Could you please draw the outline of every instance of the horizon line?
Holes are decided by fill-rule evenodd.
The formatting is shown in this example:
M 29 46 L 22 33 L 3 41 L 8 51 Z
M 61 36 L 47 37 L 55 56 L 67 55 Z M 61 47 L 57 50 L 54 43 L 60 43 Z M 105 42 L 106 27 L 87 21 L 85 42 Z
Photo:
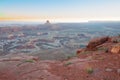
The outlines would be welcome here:
M 47 20 L 43 22 L 39 21 L 41 22 L 36 21 L 32 22 L 34 21 L 30 22 L 32 21 L 0 21 L 0 24 L 45 24 Z M 90 20 L 92 21 L 80 22 L 74 22 L 76 21 L 72 22 L 51 22 L 51 21 L 49 22 L 53 24 L 66 23 L 91 23 L 94 22 L 92 23 L 97 22 L 95 23 L 99 22 L 97 23 L 102 22 L 120 22 L 120 20 L 113 21 L 103 20 L 105 21 L 95 20 Z
M 65 21 L 61 20 L 63 21 L 57 20 L 51 20 L 47 19 L 45 20 L 0 20 L 0 22 L 46 22 L 48 20 L 53 23 L 56 22 L 69 22 L 67 23 L 72 22 L 119 22 L 120 20 L 115 19 L 117 20 L 106 20 L 108 19 L 104 20 L 100 20 L 102 19 L 96 20 L 63 20 Z

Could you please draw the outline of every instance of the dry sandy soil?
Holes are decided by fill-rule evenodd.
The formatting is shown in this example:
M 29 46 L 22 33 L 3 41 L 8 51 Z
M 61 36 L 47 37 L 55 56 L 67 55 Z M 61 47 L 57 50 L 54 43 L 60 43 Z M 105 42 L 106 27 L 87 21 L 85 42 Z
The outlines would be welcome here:
M 41 60 L 38 58 L 34 56 L 28 56 L 23 54 L 19 54 L 10 56 L 2 57 L 0 59 L 0 80 L 120 80 L 120 54 L 114 54 L 104 49 L 98 49 L 100 50 L 88 51 L 78 54 L 77 56 L 66 60 L 61 61 L 51 60 Z M 107 43 L 102 46 L 103 47 L 108 47 L 113 44 L 111 43 Z

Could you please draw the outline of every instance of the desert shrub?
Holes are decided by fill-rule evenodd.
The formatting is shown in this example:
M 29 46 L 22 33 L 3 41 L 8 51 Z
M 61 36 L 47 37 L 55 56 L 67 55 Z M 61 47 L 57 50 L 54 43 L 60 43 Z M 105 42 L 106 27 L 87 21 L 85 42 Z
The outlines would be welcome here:
M 86 71 L 88 74 L 92 74 L 94 72 L 93 68 L 89 67 L 87 69 L 86 67 Z
M 117 35 L 120 37 L 120 34 Z
M 96 50 L 108 52 L 108 48 L 106 47 L 100 47 Z
M 70 59 L 74 56 L 67 56 L 67 59 Z
M 33 62 L 35 61 L 31 59 L 23 61 L 26 62 L 34 63 Z
M 111 41 L 114 43 L 118 43 L 118 41 L 116 40 Z
M 81 54 L 88 54 L 92 52 L 90 51 L 85 51 L 81 52 Z
M 91 58 L 94 58 L 92 59 L 99 60 L 104 60 L 105 58 L 101 56 L 95 56 Z
M 115 39 L 111 42 L 115 43 L 119 43 L 120 42 L 120 38 L 116 38 L 118 39 Z
M 118 38 L 117 41 L 120 42 L 120 38 Z
M 32 63 L 35 61 L 31 59 L 27 60 L 25 60 L 18 64 L 16 65 L 19 66 L 27 62 Z
M 72 62 L 68 62 L 63 65 L 66 66 L 73 64 Z

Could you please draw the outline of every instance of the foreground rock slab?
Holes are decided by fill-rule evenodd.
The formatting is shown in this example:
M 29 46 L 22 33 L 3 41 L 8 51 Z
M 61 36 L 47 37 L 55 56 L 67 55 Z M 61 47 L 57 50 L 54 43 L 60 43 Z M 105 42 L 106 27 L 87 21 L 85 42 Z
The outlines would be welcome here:
M 116 54 L 120 54 L 120 43 L 119 43 L 115 45 L 114 45 L 111 50 L 112 53 Z

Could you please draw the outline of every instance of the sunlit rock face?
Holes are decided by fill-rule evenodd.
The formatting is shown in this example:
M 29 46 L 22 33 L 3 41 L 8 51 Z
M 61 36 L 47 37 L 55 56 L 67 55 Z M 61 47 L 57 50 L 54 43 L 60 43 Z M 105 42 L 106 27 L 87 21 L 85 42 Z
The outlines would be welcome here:
M 120 43 L 119 43 L 115 45 L 111 48 L 111 53 L 118 54 L 120 54 Z
M 92 50 L 96 48 L 98 46 L 104 43 L 109 40 L 109 37 L 101 37 L 103 38 L 98 38 L 91 40 L 87 46 L 88 51 L 89 50 Z

